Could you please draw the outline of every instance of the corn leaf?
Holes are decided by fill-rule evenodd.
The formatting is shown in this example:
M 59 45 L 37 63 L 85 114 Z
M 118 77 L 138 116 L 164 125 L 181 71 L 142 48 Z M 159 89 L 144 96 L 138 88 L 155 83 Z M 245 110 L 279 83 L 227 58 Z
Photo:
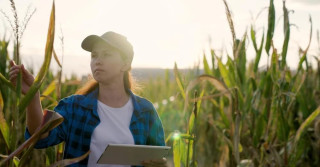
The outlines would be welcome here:
M 281 99 L 277 99 L 280 100 L 277 102 L 278 104 L 278 108 L 276 112 L 277 118 L 276 117 L 277 121 L 277 135 L 280 141 L 285 142 L 288 140 L 289 130 L 289 126 L 286 119 L 285 118 L 285 113 L 283 113 L 287 110 L 282 110 L 280 107 L 280 102 Z
M 256 33 L 253 27 L 253 25 L 251 25 L 250 33 L 252 42 L 253 42 L 253 45 L 256 52 L 258 52 L 258 50 L 257 46 L 255 33 Z
M 227 86 L 227 87 L 231 88 L 234 87 L 235 80 L 234 78 L 229 71 L 231 70 L 227 70 L 226 66 L 222 63 L 222 62 L 218 57 L 218 65 L 220 73 L 224 81 Z
M 188 147 L 189 145 L 189 155 L 186 156 L 188 156 L 188 160 L 185 162 L 189 163 L 189 166 L 195 166 L 195 167 L 197 166 L 193 163 L 196 163 L 194 159 L 195 158 L 194 154 L 194 150 L 195 152 L 193 145 L 194 147 L 195 141 L 193 140 L 189 140 Z
M 56 88 L 56 83 L 54 79 L 47 87 L 43 92 L 42 95 L 44 95 L 40 97 L 40 99 L 41 101 L 45 99 L 45 97 L 50 95 Z
M 219 77 L 216 72 L 219 70 L 216 70 L 215 65 L 215 53 L 213 49 L 211 49 L 210 51 L 211 55 L 210 53 L 211 57 L 212 69 L 213 76 L 218 77 Z
M 271 76 L 273 80 L 273 81 L 277 81 L 277 80 L 279 77 L 279 72 L 278 59 L 278 55 L 276 51 L 276 49 L 274 49 L 272 55 L 271 70 L 271 74 L 272 74 Z
M 266 124 L 266 118 L 265 120 L 264 115 L 259 115 L 257 122 L 256 120 L 256 125 L 254 135 L 253 141 L 255 146 L 258 146 L 259 143 L 263 133 L 264 133 L 267 122 Z
M 9 134 L 9 127 L 6 120 L 5 120 L 3 112 L 4 103 L 1 92 L 0 93 L 0 129 L 5 142 L 8 148 L 11 149 L 10 145 Z
M 302 156 L 303 152 L 305 149 L 306 143 L 307 141 L 302 137 L 305 132 L 310 125 L 320 114 L 320 105 L 315 111 L 310 114 L 308 118 L 301 124 L 295 136 L 291 151 L 291 153 L 289 159 L 289 166 L 295 166 L 297 160 Z
M 239 82 L 239 85 L 245 85 L 243 84 L 246 80 L 245 76 L 246 72 L 246 47 L 245 49 L 246 38 L 247 34 L 245 33 L 241 41 L 237 39 L 235 45 L 236 43 L 235 49 L 236 47 L 236 53 L 235 51 L 236 56 L 233 56 L 237 58 L 235 60 L 236 64 L 236 69 L 240 84 Z
M 309 16 L 310 28 L 309 42 L 307 48 L 303 51 L 303 55 L 300 59 L 298 66 L 298 69 L 295 76 L 294 75 L 294 80 L 296 79 L 300 71 L 301 71 L 303 62 L 306 62 L 306 67 L 308 67 L 307 60 L 307 53 L 309 49 L 312 39 L 312 31 L 313 33 L 312 24 L 312 20 L 311 16 Z
M 226 68 L 227 66 L 228 71 L 227 71 L 229 75 L 231 83 L 232 86 L 233 84 L 232 88 L 236 87 L 237 85 L 241 85 L 240 79 L 238 73 L 238 68 L 237 70 L 235 63 L 236 65 L 236 61 L 232 60 L 230 56 L 228 56 L 228 59 L 226 63 Z
M 225 113 L 224 105 L 224 101 L 223 98 L 220 98 L 219 103 L 220 103 L 219 108 L 220 106 L 220 111 L 219 109 L 221 117 L 226 129 L 229 129 L 230 127 L 230 122 L 227 117 Z
M 13 160 L 14 165 L 17 167 L 19 166 L 20 161 L 18 157 L 14 157 Z
M 193 134 L 194 132 L 195 120 L 195 116 L 194 112 L 192 112 L 189 118 L 188 134 Z M 197 115 L 199 114 L 200 110 L 200 108 L 202 100 L 199 100 L 198 100 L 197 104 L 196 108 L 197 106 Z M 203 96 L 205 91 L 203 90 L 205 89 L 203 89 L 200 94 L 199 99 L 201 99 Z
M 254 66 L 254 72 L 256 73 L 258 71 L 258 67 L 260 60 L 263 48 L 264 38 L 264 34 L 263 32 L 262 37 L 259 49 L 256 51 L 256 56 Z
M 172 137 L 174 133 L 175 132 L 171 132 L 167 137 L 165 141 L 165 143 L 169 143 L 168 142 Z
M 90 153 L 90 151 L 88 151 L 88 152 L 79 157 L 71 159 L 65 159 L 57 162 L 50 166 L 49 167 L 65 166 L 73 164 L 79 162 L 87 157 Z
M 7 49 L 9 44 L 9 42 L 4 40 L 0 40 L 0 61 L 1 59 L 0 64 L 0 74 L 3 74 L 4 75 L 6 71 L 6 65 L 7 61 L 6 60 L 8 53 Z
M 57 149 L 56 154 L 56 156 L 55 157 L 57 161 L 59 161 L 63 159 L 63 154 L 65 146 L 65 142 L 61 142 L 63 143 L 58 144 L 56 151 Z
M 267 36 L 265 49 L 268 55 L 269 55 L 269 51 L 270 49 L 273 36 L 275 27 L 275 10 L 273 0 L 270 0 L 269 10 L 268 19 L 268 25 Z
M 320 113 L 320 105 L 313 113 L 312 111 L 312 115 L 311 113 L 308 118 L 301 124 L 295 136 L 294 141 L 294 146 L 296 146 L 300 139 L 303 134 L 309 126 Z
M 60 68 L 62 68 L 62 66 L 60 62 L 54 49 L 53 50 L 53 54 L 56 61 Z
M 203 62 L 205 74 L 212 75 L 213 75 L 213 73 L 210 69 L 208 62 L 205 55 L 203 55 Z
M 24 98 L 22 100 L 20 105 L 19 106 L 19 111 L 24 111 L 24 110 L 33 98 L 37 91 L 38 91 L 44 80 L 48 69 L 50 64 L 51 59 L 53 50 L 54 37 L 55 29 L 55 6 L 54 2 L 53 2 L 51 14 L 50 18 L 50 22 L 48 31 L 46 47 L 45 52 L 45 58 L 41 68 L 29 90 L 26 94 Z
M 183 142 L 179 139 L 175 140 L 174 139 L 173 146 L 173 154 L 174 166 L 180 167 L 181 165 L 181 154 L 184 152 L 180 151 L 180 142 Z
M 214 77 L 207 75 L 200 75 L 200 76 L 193 80 L 189 83 L 186 89 L 186 98 L 185 102 L 184 111 L 186 112 L 187 107 L 189 100 L 189 94 L 190 90 L 191 90 L 197 85 L 203 82 L 203 81 L 207 81 L 212 85 L 218 90 L 221 92 L 228 92 L 228 90 L 226 86 L 220 81 Z M 230 102 L 231 100 L 231 95 L 226 93 L 227 94 L 222 94 L 229 98 Z
M 289 17 L 289 13 L 285 5 L 286 1 L 283 1 L 283 5 L 284 19 L 284 30 L 285 38 L 282 49 L 282 54 L 281 69 L 283 69 L 285 67 L 286 63 L 286 59 L 288 47 L 290 35 L 290 28 Z
M 8 80 L 0 73 L 0 83 L 2 83 L 9 87 L 11 89 L 15 91 L 15 89 L 11 82 Z
M 53 129 L 63 122 L 63 120 L 64 120 L 62 116 L 56 112 L 49 110 L 44 110 L 44 118 L 40 128 L 26 141 L 18 147 L 15 151 L 10 154 L 7 158 L 0 162 L 0 166 L 15 156 L 19 154 L 26 148 L 32 145 L 38 141 L 40 139 L 41 135 Z
M 292 167 L 296 167 L 297 162 L 299 159 L 304 153 L 309 141 L 307 139 L 303 138 L 300 139 L 300 140 L 295 147 L 295 148 L 290 155 L 289 160 L 289 165 L 287 166 Z
M 31 154 L 32 156 L 32 151 L 34 147 L 35 143 L 33 143 L 27 150 L 23 155 L 20 160 L 18 166 L 20 167 L 29 166 L 28 163 L 30 159 Z

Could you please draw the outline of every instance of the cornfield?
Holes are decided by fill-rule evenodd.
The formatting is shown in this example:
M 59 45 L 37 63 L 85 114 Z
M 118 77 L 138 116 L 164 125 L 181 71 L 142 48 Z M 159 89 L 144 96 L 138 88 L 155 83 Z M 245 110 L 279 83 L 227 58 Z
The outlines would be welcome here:
M 177 167 L 214 166 L 320 166 L 320 58 L 316 56 L 309 60 L 308 52 L 312 39 L 313 29 L 311 16 L 310 20 L 309 45 L 305 48 L 300 48 L 299 61 L 295 69 L 290 69 L 287 63 L 287 53 L 290 40 L 290 21 L 289 12 L 283 0 L 283 32 L 284 36 L 282 48 L 275 48 L 273 41 L 276 16 L 275 12 L 274 1 L 270 0 L 268 11 L 268 29 L 259 36 L 254 25 L 239 40 L 235 32 L 233 20 L 227 2 L 223 0 L 232 38 L 232 50 L 230 55 L 218 55 L 215 50 L 211 48 L 211 54 L 203 56 L 203 70 L 197 66 L 185 72 L 181 72 L 176 62 L 173 70 L 174 76 L 170 76 L 170 70 L 166 70 L 164 76 L 159 78 L 141 81 L 142 89 L 135 92 L 153 102 L 161 118 L 166 136 L 166 144 L 173 147 L 168 159 L 172 159 L 172 165 Z M 55 8 L 53 4 L 49 25 L 44 62 L 30 90 L 24 97 L 21 93 L 21 75 L 15 88 L 8 80 L 8 61 L 13 59 L 20 65 L 19 41 L 16 37 L 13 57 L 8 52 L 9 41 L 0 40 L 0 125 L 0 166 L 63 166 L 77 162 L 86 157 L 86 155 L 73 159 L 62 160 L 64 143 L 40 151 L 32 148 L 43 132 L 47 132 L 61 123 L 64 119 L 54 113 L 46 112 L 46 120 L 38 131 L 29 140 L 25 141 L 23 135 L 25 128 L 25 110 L 35 93 L 40 89 L 42 106 L 51 111 L 59 100 L 74 93 L 83 83 L 74 77 L 61 81 L 62 66 L 53 48 L 55 28 Z M 52 71 L 48 70 L 52 56 L 60 66 L 60 70 L 55 77 Z M 249 40 L 255 51 L 255 58 L 252 62 L 247 61 L 247 51 Z M 268 57 L 266 68 L 259 68 L 260 59 L 264 52 Z M 317 40 L 320 52 L 319 32 L 317 32 Z M 311 61 L 317 61 L 317 67 L 312 66 Z M 226 57 L 227 61 L 223 62 L 221 57 Z

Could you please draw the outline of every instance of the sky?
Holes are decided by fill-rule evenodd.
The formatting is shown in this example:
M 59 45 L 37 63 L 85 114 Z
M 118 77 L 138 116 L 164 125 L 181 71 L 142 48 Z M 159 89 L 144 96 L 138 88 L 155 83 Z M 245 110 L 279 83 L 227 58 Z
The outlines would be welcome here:
M 55 48 L 61 62 L 63 55 L 63 63 L 64 73 L 68 75 L 75 72 L 78 76 L 90 74 L 90 53 L 85 51 L 81 47 L 82 40 L 90 34 L 101 35 L 108 31 L 114 31 L 126 36 L 133 46 L 135 54 L 132 66 L 134 68 L 173 68 L 176 61 L 179 68 L 192 68 L 196 64 L 202 61 L 203 54 L 208 52 L 210 48 L 214 48 L 219 56 L 227 53 L 231 54 L 232 38 L 225 13 L 225 8 L 222 0 L 116 0 L 55 0 L 56 10 L 56 27 Z M 43 60 L 50 13 L 52 5 L 52 0 L 15 0 L 19 18 L 23 19 L 29 6 L 36 10 L 27 27 L 22 38 L 21 54 L 23 63 L 38 72 Z M 313 18 L 313 38 L 310 50 L 310 60 L 312 55 L 320 55 L 316 39 L 316 30 L 320 29 L 320 0 L 287 0 L 287 9 L 295 11 L 290 13 L 290 23 L 296 25 L 291 27 L 291 37 L 287 60 L 290 67 L 295 68 L 299 60 L 298 51 L 299 46 L 305 49 L 308 43 L 310 30 L 309 15 Z M 242 38 L 245 32 L 250 30 L 250 25 L 254 24 L 257 30 L 259 43 L 263 31 L 267 32 L 267 20 L 269 0 L 228 0 L 234 23 L 237 38 Z M 274 39 L 275 46 L 281 52 L 283 37 L 282 0 L 275 0 L 277 24 Z M 9 39 L 11 29 L 6 19 L 0 13 L 0 38 L 6 33 Z M 0 9 L 12 18 L 9 0 L 0 0 Z M 248 61 L 252 61 L 256 57 L 250 40 L 247 44 L 248 48 L 247 57 Z M 264 66 L 267 61 L 267 56 L 263 54 L 259 67 Z M 51 67 L 54 71 L 58 69 L 56 61 L 52 60 Z M 62 49 L 61 36 L 64 36 L 64 53 Z M 257 19 L 257 14 L 262 12 Z

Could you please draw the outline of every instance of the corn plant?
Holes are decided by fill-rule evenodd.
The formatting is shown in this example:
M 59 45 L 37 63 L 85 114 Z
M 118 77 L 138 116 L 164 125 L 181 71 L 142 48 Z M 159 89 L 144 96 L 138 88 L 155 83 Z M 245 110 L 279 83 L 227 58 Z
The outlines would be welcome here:
M 38 90 L 43 90 L 41 100 L 46 108 L 52 108 L 58 103 L 52 92 L 57 89 L 55 81 L 58 80 L 61 82 L 61 75 L 58 75 L 56 79 L 52 76 L 52 72 L 48 71 L 50 65 L 52 53 L 58 64 L 62 67 L 53 48 L 55 28 L 55 5 L 53 4 L 50 19 L 46 46 L 45 51 L 45 58 L 40 70 L 26 95 L 22 97 L 21 94 L 21 81 L 17 83 L 16 88 L 6 79 L 8 77 L 6 64 L 9 59 L 7 48 L 9 42 L 4 40 L 1 43 L 0 51 L 1 63 L 0 70 L 1 68 L 0 79 L 1 86 L 0 103 L 0 110 L 1 138 L 5 140 L 0 140 L 1 150 L 1 154 L 10 154 L 8 155 L 1 155 L 4 159 L 0 161 L 0 166 L 38 166 L 41 161 L 41 156 L 32 156 L 35 143 L 39 140 L 41 135 L 49 131 L 60 124 L 64 120 L 58 113 L 48 110 L 44 110 L 44 118 L 42 124 L 32 136 L 27 141 L 23 142 L 23 138 L 21 134 L 23 134 L 25 127 L 25 109 Z M 78 162 L 88 156 L 88 153 L 78 158 L 58 161 L 54 163 L 55 155 L 58 159 L 63 149 L 63 144 L 59 144 L 57 151 L 51 149 L 47 149 L 44 155 L 46 155 L 46 165 L 53 164 L 51 166 L 66 165 Z M 18 53 L 19 44 L 18 39 L 21 38 L 16 38 L 16 57 L 20 57 Z M 16 11 L 13 0 L 11 4 L 15 12 L 15 18 L 17 23 L 18 18 L 16 14 Z M 45 79 L 49 82 L 45 88 L 43 85 Z M 21 36 L 23 34 L 18 32 L 18 27 L 16 27 L 15 32 Z M 20 157 L 19 154 L 23 152 L 25 153 Z M 60 92 L 56 92 L 59 96 L 60 99 Z M 30 161 L 31 156 L 35 157 Z M 18 148 L 17 145 L 21 143 L 22 143 Z M 53 94 L 52 97 L 48 95 Z
M 306 49 L 301 49 L 301 56 L 296 71 L 290 70 L 286 63 L 288 46 L 290 39 L 290 30 L 289 13 L 283 0 L 284 39 L 281 53 L 273 44 L 273 39 L 275 27 L 275 9 L 273 0 L 270 0 L 268 15 L 268 25 L 266 37 L 263 31 L 260 44 L 257 44 L 257 36 L 255 26 L 251 25 L 250 34 L 251 39 L 256 55 L 255 60 L 247 64 L 246 51 L 247 32 L 241 39 L 237 39 L 233 22 L 227 2 L 223 0 L 226 8 L 227 18 L 232 35 L 233 46 L 232 57 L 227 54 L 227 62 L 223 63 L 220 56 L 215 55 L 215 50 L 211 50 L 211 55 L 212 68 L 204 55 L 203 63 L 205 75 L 200 76 L 189 82 L 189 86 L 184 87 L 179 72 L 176 73 L 176 79 L 181 95 L 185 102 L 184 113 L 190 117 L 189 124 L 185 125 L 189 128 L 187 133 L 172 134 L 168 139 L 174 138 L 173 148 L 174 160 L 176 166 L 224 166 L 298 166 L 302 164 L 310 166 L 318 166 L 320 162 L 319 156 L 320 148 L 316 145 L 320 142 L 318 133 L 319 125 L 319 83 L 319 65 L 318 71 L 314 72 L 307 57 L 312 37 L 312 21 L 310 17 L 310 36 L 309 43 Z M 267 69 L 259 69 L 258 67 L 263 50 L 268 57 Z M 197 102 L 202 105 L 197 107 L 197 114 L 186 112 L 191 110 L 188 104 Z M 196 97 L 190 100 L 190 94 L 193 90 L 200 92 L 200 97 Z M 185 149 L 191 144 L 194 146 L 192 152 L 197 152 L 196 156 Z M 191 129 L 199 129 L 193 133 L 189 133 Z

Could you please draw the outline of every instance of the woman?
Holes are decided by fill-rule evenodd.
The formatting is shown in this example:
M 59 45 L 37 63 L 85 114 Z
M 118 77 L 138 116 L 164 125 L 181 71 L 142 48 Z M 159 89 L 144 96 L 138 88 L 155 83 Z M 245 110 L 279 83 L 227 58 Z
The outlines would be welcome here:
M 64 117 L 63 123 L 43 136 L 37 143 L 35 148 L 45 148 L 59 143 L 63 141 L 65 142 L 64 158 L 73 158 L 78 157 L 86 153 L 90 149 L 89 157 L 82 161 L 70 166 L 99 166 L 96 162 L 108 144 L 126 144 L 149 145 L 165 145 L 163 127 L 158 115 L 151 102 L 132 93 L 130 75 L 131 63 L 134 55 L 132 45 L 127 41 L 126 37 L 114 32 L 107 32 L 101 36 L 91 35 L 84 39 L 82 43 L 82 48 L 87 51 L 91 52 L 91 61 L 90 65 L 94 81 L 85 86 L 78 91 L 78 95 L 72 95 L 61 100 L 54 110 Z M 37 93 L 27 108 L 27 127 L 25 133 L 25 138 L 28 139 L 36 130 L 40 126 L 43 115 L 40 100 L 40 92 Z M 9 74 L 11 82 L 15 85 L 18 72 L 22 70 L 23 77 L 22 92 L 25 94 L 29 89 L 35 78 L 25 69 L 23 65 L 16 65 L 12 60 Z M 166 166 L 166 158 L 149 162 L 143 161 L 144 166 Z

